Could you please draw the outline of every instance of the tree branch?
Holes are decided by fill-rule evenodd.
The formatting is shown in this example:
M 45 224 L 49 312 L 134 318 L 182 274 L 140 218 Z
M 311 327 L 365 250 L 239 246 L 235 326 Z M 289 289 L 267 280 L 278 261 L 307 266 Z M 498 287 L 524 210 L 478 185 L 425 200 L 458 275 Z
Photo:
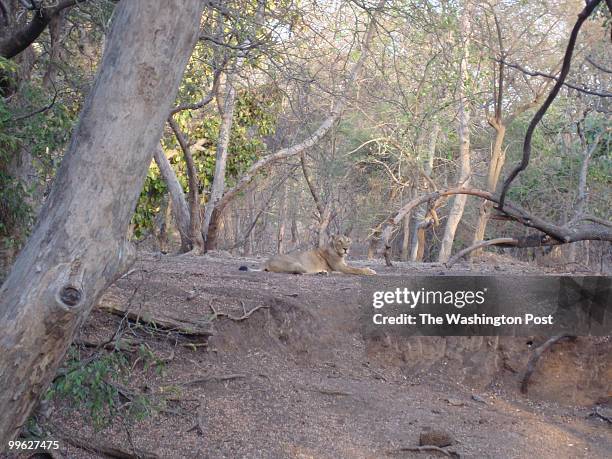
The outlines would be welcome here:
M 64 0 L 51 7 L 40 7 L 34 10 L 34 15 L 31 21 L 16 31 L 10 36 L 0 41 L 0 56 L 9 59 L 14 57 L 23 51 L 38 38 L 45 29 L 53 17 L 60 13 L 64 9 L 79 3 L 79 0 Z
M 534 131 L 536 127 L 558 94 L 566 79 L 571 66 L 571 60 L 579 31 L 582 25 L 599 4 L 602 0 L 590 0 L 578 16 L 578 19 L 573 27 L 563 60 L 562 68 L 556 83 L 541 107 L 534 116 L 528 127 L 525 137 L 523 148 L 523 157 L 521 161 L 512 171 L 504 183 L 502 188 L 499 202 L 500 208 L 504 208 L 505 197 L 510 186 L 513 181 L 529 164 L 531 152 L 531 142 Z
M 390 241 L 394 228 L 398 226 L 404 216 L 418 206 L 424 203 L 437 200 L 442 197 L 458 194 L 464 194 L 479 197 L 499 205 L 495 208 L 512 220 L 542 232 L 546 236 L 530 236 L 523 238 L 517 238 L 517 246 L 524 247 L 547 245 L 555 245 L 586 240 L 600 240 L 612 242 L 612 223 L 605 221 L 598 222 L 594 225 L 574 225 L 558 226 L 532 214 L 516 204 L 507 202 L 502 211 L 500 204 L 500 198 L 490 192 L 472 188 L 465 188 L 460 187 L 441 190 L 418 197 L 410 201 L 393 216 L 388 218 L 384 225 L 382 236 L 386 248 L 391 248 Z M 386 263 L 390 266 L 390 254 Z
M 497 60 L 502 64 L 508 67 L 516 69 L 527 75 L 532 76 L 537 76 L 547 78 L 552 80 L 559 81 L 559 77 L 545 73 L 537 71 L 532 71 L 528 70 L 517 64 L 509 63 L 502 60 Z M 601 92 L 592 90 L 566 82 L 562 82 L 563 85 L 580 92 L 587 94 L 605 98 L 612 97 L 612 93 L 608 92 Z
M 376 23 L 374 14 L 369 22 L 363 42 L 361 56 L 350 72 L 348 80 L 340 96 L 334 101 L 330 116 L 322 122 L 316 130 L 309 136 L 301 142 L 290 147 L 279 150 L 256 161 L 250 168 L 238 181 L 234 187 L 226 191 L 222 198 L 217 205 L 218 212 L 221 212 L 229 202 L 245 188 L 255 177 L 259 172 L 279 161 L 300 154 L 320 141 L 329 131 L 339 118 L 346 104 L 348 93 L 352 86 L 356 81 L 360 74 L 366 59 L 369 55 L 369 48 L 373 39 Z M 380 0 L 377 9 L 380 9 L 386 2 L 386 0 Z

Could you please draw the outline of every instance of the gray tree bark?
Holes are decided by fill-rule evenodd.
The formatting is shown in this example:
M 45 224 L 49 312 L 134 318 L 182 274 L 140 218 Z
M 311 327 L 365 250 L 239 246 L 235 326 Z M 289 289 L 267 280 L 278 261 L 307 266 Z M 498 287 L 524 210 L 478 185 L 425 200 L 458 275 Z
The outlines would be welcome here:
M 162 129 L 186 64 L 198 35 L 203 2 L 196 0 L 155 1 L 133 0 L 119 3 L 115 11 L 112 27 L 96 81 L 84 105 L 80 120 L 33 232 L 0 291 L 0 446 L 15 437 L 41 394 L 51 381 L 74 336 L 103 292 L 132 263 L 134 250 L 126 240 L 126 234 L 154 149 L 162 134 Z

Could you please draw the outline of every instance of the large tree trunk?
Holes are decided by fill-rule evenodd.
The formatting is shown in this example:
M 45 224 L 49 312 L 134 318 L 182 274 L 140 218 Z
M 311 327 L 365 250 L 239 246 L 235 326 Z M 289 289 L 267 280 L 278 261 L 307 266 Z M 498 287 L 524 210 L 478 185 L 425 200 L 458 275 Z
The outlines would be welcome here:
M 459 152 L 460 170 L 458 185 L 464 187 L 469 187 L 471 173 L 470 158 L 470 115 L 469 102 L 466 95 L 467 89 L 467 68 L 469 57 L 469 43 L 471 11 L 470 5 L 470 0 L 466 0 L 464 4 L 461 20 L 461 39 L 463 51 L 460 65 L 459 78 L 459 128 L 460 148 Z M 462 217 L 467 197 L 466 195 L 456 195 L 453 200 L 453 204 L 449 213 L 439 252 L 438 262 L 447 262 L 451 254 L 457 228 Z
M 130 265 L 134 251 L 125 236 L 154 150 L 191 51 L 197 38 L 203 2 L 196 0 L 157 1 L 131 0 L 118 3 L 98 76 L 85 104 L 80 120 L 33 232 L 0 291 L 0 445 L 6 446 L 24 424 L 33 406 L 52 379 L 74 336 L 105 289 Z

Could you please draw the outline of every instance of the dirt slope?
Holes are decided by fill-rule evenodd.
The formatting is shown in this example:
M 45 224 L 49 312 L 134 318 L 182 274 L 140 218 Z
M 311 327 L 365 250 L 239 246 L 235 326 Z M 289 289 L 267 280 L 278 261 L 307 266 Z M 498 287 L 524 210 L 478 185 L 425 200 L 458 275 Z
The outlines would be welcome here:
M 145 341 L 155 354 L 167 360 L 162 374 L 133 359 L 134 371 L 128 388 L 166 400 L 165 409 L 130 425 L 118 421 L 98 432 L 86 425 L 80 412 L 62 401 L 52 407 L 52 424 L 88 440 L 113 444 L 129 451 L 133 447 L 167 458 L 324 458 L 443 457 L 439 452 L 391 452 L 402 446 L 417 446 L 420 432 L 442 428 L 456 440 L 448 449 L 473 458 L 605 458 L 612 452 L 612 431 L 610 425 L 589 415 L 595 401 L 605 404 L 611 392 L 610 341 L 603 339 L 561 344 L 550 353 L 534 376 L 530 398 L 521 397 L 516 389 L 520 374 L 529 355 L 529 346 L 524 339 L 464 338 L 432 338 L 410 343 L 394 341 L 368 342 L 361 336 L 354 294 L 360 279 L 346 275 L 306 276 L 238 272 L 238 265 L 257 261 L 216 257 L 179 257 L 142 255 L 131 273 L 118 281 L 105 296 L 101 304 L 129 304 L 132 312 L 164 314 L 198 323 L 207 321 L 213 310 L 237 318 L 256 307 L 263 307 L 241 321 L 218 316 L 207 347 L 189 348 L 185 340 L 173 333 L 146 334 L 133 325 L 125 335 Z M 78 340 L 98 342 L 112 337 L 121 318 L 95 310 Z M 493 263 L 457 267 L 451 274 L 535 274 L 540 272 L 526 265 Z M 417 267 L 406 264 L 393 269 L 370 264 L 383 275 L 416 275 Z M 61 457 L 102 457 L 62 443 Z M 436 274 L 443 270 L 436 265 L 418 269 L 420 274 Z

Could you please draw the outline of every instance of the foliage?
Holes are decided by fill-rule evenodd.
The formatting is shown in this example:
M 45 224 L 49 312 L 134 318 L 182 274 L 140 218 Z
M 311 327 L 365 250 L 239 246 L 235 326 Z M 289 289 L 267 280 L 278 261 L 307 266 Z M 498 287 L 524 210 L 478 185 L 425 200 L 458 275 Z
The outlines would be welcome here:
M 0 242 L 4 245 L 19 245 L 26 237 L 33 221 L 34 211 L 31 204 L 40 199 L 45 191 L 44 186 L 54 175 L 62 154 L 63 148 L 68 140 L 77 110 L 69 107 L 60 101 L 56 101 L 49 107 L 39 113 L 41 101 L 46 101 L 54 97 L 36 83 L 22 84 L 18 102 L 12 104 L 5 99 L 0 99 Z M 36 170 L 37 180 L 31 179 L 26 181 L 16 173 L 23 159 L 18 159 L 26 150 Z
M 236 181 L 241 175 L 261 154 L 265 150 L 264 138 L 274 131 L 280 95 L 271 88 L 254 91 L 242 91 L 237 94 L 232 129 L 230 135 L 229 152 L 227 164 L 226 178 L 229 186 Z M 199 192 L 205 204 L 206 192 L 212 184 L 214 175 L 216 148 L 220 124 L 219 116 L 215 114 L 184 111 L 175 116 L 181 130 L 185 131 L 192 144 L 191 149 L 198 175 L 200 188 Z M 134 234 L 138 239 L 153 229 L 155 217 L 160 210 L 163 198 L 167 190 L 156 165 L 152 163 L 147 175 L 132 222 L 134 226 Z M 185 161 L 175 136 L 167 136 L 163 139 L 164 149 L 171 153 L 170 161 L 184 190 L 188 191 L 188 183 Z M 193 81 L 202 82 L 197 75 L 193 78 L 186 76 L 181 86 L 182 95 L 191 94 L 195 97 L 201 97 L 201 92 L 194 90 Z
M 149 414 L 151 408 L 149 399 L 141 394 L 131 397 L 128 403 L 122 404 L 119 384 L 126 382 L 129 371 L 128 361 L 121 352 L 114 352 L 106 354 L 92 360 L 81 360 L 77 349 L 72 347 L 69 351 L 62 374 L 53 383 L 45 395 L 45 399 L 50 400 L 56 398 L 67 400 L 73 406 L 86 408 L 93 425 L 97 428 L 101 428 L 110 423 L 115 416 L 124 414 L 139 419 Z

